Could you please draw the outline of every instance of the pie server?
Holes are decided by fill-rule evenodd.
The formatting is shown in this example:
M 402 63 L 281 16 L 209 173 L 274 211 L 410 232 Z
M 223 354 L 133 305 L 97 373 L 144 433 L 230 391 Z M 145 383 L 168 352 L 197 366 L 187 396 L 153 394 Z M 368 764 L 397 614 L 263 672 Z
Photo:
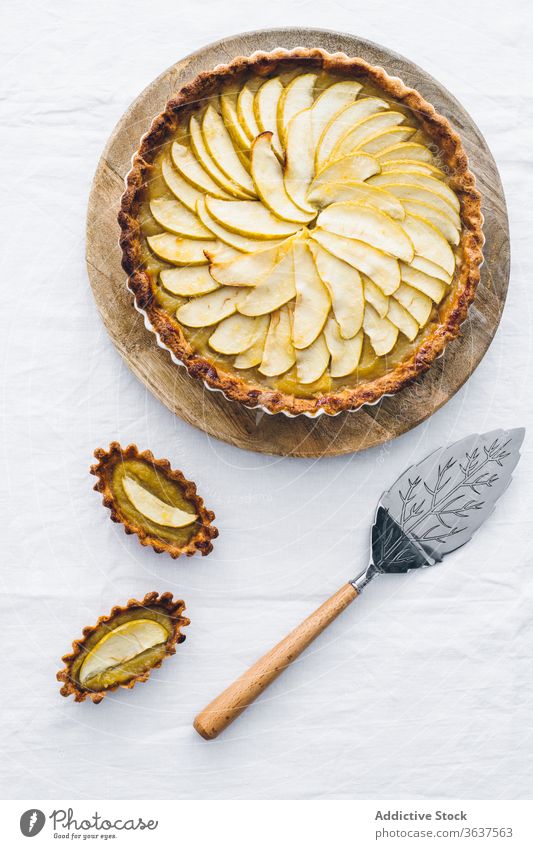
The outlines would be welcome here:
M 522 428 L 471 435 L 447 447 L 436 450 L 419 463 L 408 468 L 379 500 L 372 529 L 370 563 L 362 573 L 346 584 L 210 703 L 195 719 L 194 727 L 206 740 L 215 738 L 355 599 L 375 576 L 382 573 L 403 573 L 440 562 L 443 556 L 465 544 L 491 513 L 497 500 L 507 488 L 520 455 L 519 450 L 526 431 Z

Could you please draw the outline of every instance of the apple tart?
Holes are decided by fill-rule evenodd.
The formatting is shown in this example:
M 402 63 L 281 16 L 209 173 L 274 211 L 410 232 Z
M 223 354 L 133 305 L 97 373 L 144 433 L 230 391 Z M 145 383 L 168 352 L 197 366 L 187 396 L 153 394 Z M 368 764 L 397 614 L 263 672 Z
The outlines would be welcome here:
M 459 330 L 477 288 L 483 241 L 480 201 L 461 141 L 448 122 L 413 89 L 362 60 L 316 50 L 279 51 L 242 58 L 198 76 L 175 96 L 153 123 L 133 161 L 119 215 L 123 263 L 136 304 L 164 347 L 197 379 L 246 405 L 291 415 L 333 413 L 378 401 L 383 395 L 393 393 L 425 371 Z
M 132 599 L 124 606 L 114 606 L 110 613 L 99 618 L 96 625 L 84 628 L 82 638 L 72 642 L 73 652 L 61 658 L 66 665 L 55 677 L 64 684 L 60 691 L 63 696 L 73 695 L 76 702 L 82 702 L 88 697 L 95 703 L 99 703 L 110 692 L 120 687 L 130 689 L 138 682 L 146 681 L 154 668 L 159 667 L 165 658 L 176 653 L 175 645 L 185 641 L 185 635 L 181 633 L 181 628 L 190 624 L 190 620 L 182 615 L 185 605 L 183 601 L 173 599 L 172 593 L 167 592 L 159 596 L 157 592 L 150 592 L 140 601 Z
M 205 556 L 213 550 L 212 540 L 218 536 L 218 531 L 212 524 L 215 514 L 205 508 L 203 500 L 197 493 L 195 484 L 187 480 L 180 471 L 172 469 L 168 460 L 155 459 L 151 451 L 139 452 L 137 446 L 130 445 L 123 449 L 117 442 L 112 442 L 107 452 L 101 448 L 95 450 L 94 455 L 98 461 L 89 471 L 99 479 L 93 488 L 103 494 L 103 504 L 110 509 L 112 521 L 124 524 L 126 534 L 136 534 L 142 546 L 150 546 L 158 553 L 166 552 L 174 559 L 183 554 L 190 556 L 198 552 Z

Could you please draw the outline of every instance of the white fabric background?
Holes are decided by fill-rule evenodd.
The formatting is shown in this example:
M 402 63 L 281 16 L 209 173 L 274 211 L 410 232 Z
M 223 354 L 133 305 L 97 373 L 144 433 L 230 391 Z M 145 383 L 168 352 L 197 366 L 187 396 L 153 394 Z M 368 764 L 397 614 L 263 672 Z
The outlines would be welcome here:
M 529 798 L 533 791 L 533 686 L 531 673 L 533 578 L 530 550 L 531 430 L 515 481 L 480 536 L 437 569 L 378 581 L 220 740 L 206 744 L 190 727 L 196 711 L 365 563 L 370 522 L 378 496 L 405 467 L 444 442 L 499 426 L 532 425 L 532 305 L 530 264 L 533 221 L 531 12 L 525 2 L 386 0 L 366 4 L 348 0 L 249 3 L 244 0 L 166 0 L 75 3 L 64 0 L 10 0 L 1 29 L 2 245 L 2 455 L 1 656 L 3 754 L 0 760 L 1 794 L 10 798 Z M 501 327 L 487 356 L 462 391 L 427 423 L 382 449 L 320 462 L 266 457 L 233 449 L 186 425 L 161 406 L 130 373 L 111 344 L 95 308 L 84 265 L 84 219 L 89 188 L 100 152 L 116 121 L 139 91 L 172 62 L 218 37 L 253 28 L 302 24 L 354 32 L 406 55 L 435 76 L 460 99 L 484 133 L 500 167 L 508 199 L 513 245 L 512 285 Z M 114 439 L 152 449 L 191 476 L 217 515 L 220 538 L 209 558 L 174 562 L 142 548 L 109 520 L 88 474 L 93 449 Z M 186 642 L 147 685 L 118 693 L 97 706 L 61 699 L 54 676 L 73 638 L 112 606 L 154 589 L 184 597 L 192 621 Z

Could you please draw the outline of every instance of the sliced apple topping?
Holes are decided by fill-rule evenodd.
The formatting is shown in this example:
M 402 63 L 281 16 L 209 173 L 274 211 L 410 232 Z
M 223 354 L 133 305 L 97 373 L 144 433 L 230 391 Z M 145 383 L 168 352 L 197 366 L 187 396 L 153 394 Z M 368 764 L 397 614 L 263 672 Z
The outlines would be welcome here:
M 305 212 L 292 201 L 287 192 L 285 185 L 282 168 L 272 148 L 272 134 L 267 132 L 259 135 L 252 145 L 251 158 L 251 171 L 257 193 L 265 205 L 276 215 L 281 219 L 302 224 L 308 223 L 316 214 L 315 210 L 311 213 Z
M 344 377 L 354 372 L 359 363 L 361 355 L 364 336 L 363 332 L 359 331 L 355 336 L 349 339 L 344 338 L 341 334 L 339 325 L 333 316 L 330 316 L 324 328 L 324 336 L 331 356 L 330 369 L 331 378 L 339 378 Z
M 275 77 L 268 80 L 262 84 L 255 95 L 254 104 L 254 112 L 259 132 L 272 132 L 272 146 L 278 158 L 282 159 L 284 155 L 284 151 L 282 147 L 278 132 L 278 113 L 279 101 L 283 92 L 283 86 L 279 79 Z
M 398 335 L 398 327 L 393 324 L 388 318 L 381 318 L 371 305 L 366 303 L 363 327 L 377 356 L 384 356 L 391 352 L 396 343 Z
M 292 251 L 287 251 L 270 273 L 265 275 L 258 283 L 239 303 L 239 310 L 243 315 L 254 316 L 264 315 L 272 312 L 293 299 L 296 294 Z
M 149 618 L 136 618 L 121 624 L 106 633 L 87 653 L 79 669 L 78 680 L 81 686 L 90 687 L 101 679 L 104 673 L 109 673 L 126 664 L 143 653 L 165 644 L 169 637 L 169 632 L 161 623 Z
M 296 242 L 293 247 L 294 275 L 294 282 L 296 293 L 293 321 L 293 343 L 296 349 L 304 349 L 313 343 L 322 330 L 330 310 L 331 303 L 328 291 L 318 273 L 313 256 L 306 242 L 301 240 Z
M 264 321 L 265 317 L 255 318 L 236 313 L 221 321 L 218 325 L 216 329 L 209 339 L 210 346 L 217 352 L 228 355 L 233 355 L 241 353 L 247 350 L 253 344 L 260 323 Z
M 213 240 L 213 234 L 199 221 L 198 217 L 194 214 L 178 201 L 165 198 L 159 198 L 151 201 L 150 206 L 150 210 L 157 223 L 166 230 L 177 235 L 193 239 L 204 240 Z
M 165 289 L 176 295 L 184 297 L 191 297 L 208 293 L 216 289 L 220 286 L 212 277 L 207 266 L 199 266 L 181 267 L 170 269 L 165 269 L 160 272 L 160 280 Z
M 292 332 L 290 311 L 286 306 L 271 313 L 269 327 L 265 341 L 261 363 L 258 370 L 266 376 L 273 377 L 284 373 L 295 364 L 295 353 L 291 337 Z
M 385 294 L 392 294 L 398 287 L 400 283 L 400 275 L 398 263 L 396 259 L 365 243 L 340 236 L 324 230 L 314 229 L 310 236 L 327 250 L 365 274 L 377 284 Z
M 361 277 L 356 268 L 340 259 L 313 241 L 310 245 L 320 277 L 329 291 L 333 312 L 341 334 L 343 338 L 349 339 L 355 336 L 362 326 L 364 311 L 364 298 Z
M 278 128 L 279 136 L 282 146 L 286 147 L 286 135 L 289 123 L 293 117 L 304 109 L 309 108 L 313 103 L 313 92 L 317 77 L 315 73 L 309 73 L 295 76 L 288 84 L 283 91 L 279 100 L 278 107 Z
M 175 315 L 184 328 L 211 328 L 205 337 L 212 352 L 231 359 L 235 370 L 255 369 L 269 379 L 290 373 L 283 381 L 309 386 L 309 393 L 324 391 L 323 375 L 340 380 L 358 371 L 371 348 L 377 358 L 387 356 L 401 338 L 414 342 L 431 318 L 453 280 L 461 232 L 460 203 L 439 161 L 402 111 L 354 81 L 311 72 L 283 72 L 282 76 L 236 78 L 216 96 L 198 103 L 178 129 L 175 140 L 161 154 L 146 201 L 146 241 L 150 250 L 168 265 L 159 271 L 158 285 L 166 292 L 184 299 Z M 153 235 L 153 219 L 165 232 Z
M 403 221 L 401 226 L 387 215 L 379 210 L 353 202 L 333 203 L 328 208 L 321 212 L 317 220 L 317 226 L 332 233 L 365 242 L 382 251 L 409 263 L 415 254 L 412 242 L 403 229 Z
M 189 121 L 190 141 L 191 147 L 198 161 L 213 180 L 226 192 L 231 196 L 238 198 L 249 198 L 250 194 L 243 190 L 232 180 L 228 178 L 218 165 L 209 152 L 206 146 L 200 123 L 197 118 L 193 115 Z
M 241 235 L 257 239 L 269 240 L 287 237 L 297 232 L 301 228 L 297 223 L 281 220 L 259 201 L 242 201 L 238 202 L 224 201 L 207 197 L 205 203 L 208 213 L 221 225 L 227 229 Z
M 348 105 L 334 115 L 325 127 L 317 144 L 316 157 L 316 163 L 317 169 L 323 168 L 330 159 L 340 157 L 331 157 L 336 146 L 346 133 L 350 131 L 353 126 L 363 120 L 375 115 L 383 110 L 388 110 L 388 104 L 381 98 L 364 98 Z
M 358 121 L 342 135 L 336 143 L 331 152 L 329 157 L 329 161 L 333 161 L 351 153 L 355 151 L 369 140 L 380 134 L 389 128 L 399 125 L 405 120 L 405 116 L 399 112 L 391 111 L 387 111 L 375 114 L 375 110 L 369 114 L 369 115 Z M 364 103 L 363 100 L 358 103 Z
M 405 215 L 404 206 L 394 195 L 382 189 L 371 186 L 361 181 L 349 180 L 345 182 L 319 182 L 308 192 L 307 199 L 318 207 L 323 208 L 337 202 L 354 202 L 364 204 L 379 209 L 395 219 L 402 220 Z
M 205 241 L 197 239 L 184 239 L 166 232 L 164 233 L 147 237 L 147 241 L 154 254 L 164 260 L 170 263 L 181 266 L 194 265 L 202 265 L 207 263 L 207 258 L 204 252 L 208 250 L 212 250 L 216 247 L 217 243 L 212 241 Z
M 300 383 L 304 385 L 313 383 L 320 379 L 326 370 L 328 366 L 330 358 L 330 352 L 323 334 L 321 333 L 312 344 L 301 350 L 295 350 L 296 362 L 297 376 Z
M 125 475 L 123 479 L 123 488 L 128 498 L 136 510 L 151 521 L 166 527 L 179 528 L 193 523 L 199 517 L 191 512 L 185 511 L 163 501 L 140 484 L 135 478 Z
M 222 118 L 212 105 L 209 105 L 204 115 L 202 123 L 202 133 L 207 149 L 224 174 L 241 188 L 245 193 L 255 197 L 255 190 L 251 177 L 242 164 L 237 154 L 230 135 Z
M 178 308 L 176 314 L 177 320 L 189 327 L 205 327 L 213 325 L 236 313 L 238 300 L 243 294 L 241 289 L 229 286 L 220 288 L 210 293 L 193 299 Z

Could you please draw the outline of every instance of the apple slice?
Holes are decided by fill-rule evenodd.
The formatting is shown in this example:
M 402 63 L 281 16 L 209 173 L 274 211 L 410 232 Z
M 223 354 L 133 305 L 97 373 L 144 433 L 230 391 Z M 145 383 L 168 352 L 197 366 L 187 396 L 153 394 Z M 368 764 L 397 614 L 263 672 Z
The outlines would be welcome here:
M 450 285 L 453 277 L 447 273 L 442 267 L 421 256 L 415 255 L 411 263 L 411 267 L 422 272 L 427 275 L 434 277 L 448 285 Z
M 381 251 L 409 263 L 414 255 L 413 245 L 401 226 L 384 213 L 377 209 L 352 202 L 333 203 L 320 213 L 317 220 L 318 227 L 331 233 L 364 242 L 371 245 Z
M 242 295 L 242 290 L 235 287 L 222 287 L 210 293 L 194 298 L 178 308 L 176 315 L 179 322 L 190 327 L 206 327 L 217 323 L 230 316 L 236 312 L 238 300 Z
M 286 147 L 286 133 L 290 121 L 296 114 L 304 109 L 309 108 L 313 103 L 313 92 L 317 76 L 315 73 L 307 73 L 296 76 L 292 79 L 283 90 L 278 103 L 278 131 L 280 140 L 282 147 Z
M 222 117 L 237 150 L 243 152 L 249 151 L 251 144 L 250 139 L 244 130 L 241 126 L 237 113 L 237 104 L 238 90 L 225 90 L 220 96 L 219 100 Z
M 354 337 L 362 326 L 364 307 L 363 289 L 360 275 L 357 269 L 348 264 L 314 242 L 310 242 L 310 248 L 313 254 L 319 275 L 329 292 L 335 318 L 339 326 L 341 335 L 347 339 Z
M 237 154 L 230 135 L 222 118 L 214 108 L 213 105 L 209 105 L 204 114 L 202 122 L 202 132 L 206 147 L 220 169 L 228 178 L 238 185 L 240 189 L 252 197 L 256 195 L 251 177 L 242 164 Z
M 264 250 L 242 255 L 228 261 L 218 259 L 217 254 L 209 254 L 210 272 L 213 278 L 220 284 L 238 286 L 255 286 L 268 274 L 272 271 L 278 259 L 279 248 L 275 245 Z
M 327 166 L 318 172 L 310 187 L 308 194 L 312 193 L 320 186 L 338 182 L 343 183 L 350 181 L 356 181 L 363 182 L 374 175 L 379 173 L 380 169 L 378 161 L 373 157 L 366 154 L 355 154 L 343 158 Z
M 424 294 L 420 291 L 403 282 L 393 296 L 413 317 L 420 327 L 424 327 L 428 321 L 433 307 L 433 303 L 430 297 Z
M 330 297 L 319 275 L 311 252 L 306 242 L 298 239 L 293 245 L 294 278 L 296 297 L 293 320 L 293 343 L 296 349 L 304 349 L 313 343 L 322 330 L 331 307 Z
M 365 308 L 365 312 L 363 326 L 365 332 L 368 336 L 373 349 L 378 357 L 388 354 L 395 346 L 398 336 L 398 328 L 386 318 L 380 318 L 378 314 L 368 302 Z
M 344 377 L 354 372 L 359 363 L 361 355 L 364 335 L 361 330 L 352 339 L 346 339 L 341 335 L 339 326 L 333 316 L 330 316 L 324 328 L 324 336 L 331 356 L 330 369 L 330 374 L 332 378 L 339 378 Z
M 272 148 L 272 133 L 266 132 L 258 136 L 252 145 L 251 158 L 251 170 L 257 193 L 263 202 L 275 215 L 284 220 L 304 224 L 310 221 L 316 214 L 315 209 L 311 214 L 305 212 L 293 203 L 286 190 L 281 166 Z
M 176 295 L 184 297 L 188 297 L 206 294 L 219 288 L 219 284 L 211 277 L 207 266 L 193 266 L 189 267 L 185 267 L 161 270 L 160 275 L 160 280 L 165 289 Z
M 216 249 L 217 241 L 204 241 L 196 239 L 184 239 L 169 233 L 163 233 L 156 235 L 147 237 L 147 241 L 150 248 L 158 257 L 172 264 L 181 266 L 192 265 L 203 265 L 207 263 L 207 258 L 204 251 Z
M 125 474 L 121 482 L 128 499 L 139 513 L 153 522 L 164 527 L 177 528 L 188 526 L 197 520 L 198 515 L 181 509 L 163 501 L 150 492 L 132 477 Z
M 269 327 L 266 338 L 261 363 L 258 370 L 265 376 L 276 376 L 284 373 L 295 364 L 295 354 L 291 339 L 291 317 L 287 306 L 275 311 L 270 317 Z
M 246 369 L 258 366 L 262 361 L 265 343 L 270 321 L 270 316 L 266 315 L 257 318 L 255 334 L 251 345 L 248 349 L 237 356 L 234 361 L 234 367 L 240 369 Z
M 446 291 L 446 287 L 442 281 L 412 267 L 401 263 L 400 266 L 402 281 L 408 284 L 424 294 L 437 304 L 441 301 L 444 296 Z
M 365 301 L 371 304 L 381 318 L 384 318 L 387 314 L 389 307 L 389 297 L 385 296 L 379 287 L 369 278 L 363 275 L 363 288 Z
M 441 212 L 449 217 L 457 228 L 459 229 L 461 225 L 459 216 L 455 209 L 439 194 L 418 185 L 410 183 L 399 183 L 387 181 L 380 182 L 380 187 L 392 193 L 402 201 L 412 201 L 418 203 L 425 203 L 435 207 Z
M 224 319 L 218 325 L 216 329 L 209 339 L 209 344 L 211 348 L 219 353 L 227 355 L 235 355 L 247 350 L 253 343 L 257 328 L 258 323 L 263 319 L 246 316 L 236 313 Z
M 357 150 L 360 152 L 365 152 L 377 156 L 380 151 L 394 143 L 407 140 L 417 131 L 414 128 L 406 126 L 395 126 L 387 129 L 379 133 L 364 141 Z
M 231 196 L 241 199 L 250 197 L 249 193 L 242 191 L 236 183 L 226 177 L 211 156 L 205 144 L 200 124 L 195 115 L 192 115 L 189 122 L 190 140 L 191 147 L 197 159 L 205 170 L 216 183 L 226 192 Z
M 345 182 L 318 183 L 308 192 L 307 199 L 319 208 L 341 202 L 357 202 L 377 208 L 391 217 L 398 220 L 403 220 L 405 213 L 402 203 L 393 194 L 361 181 L 350 180 Z
M 311 109 L 301 111 L 290 120 L 287 130 L 284 179 L 286 191 L 293 202 L 311 216 L 315 216 L 315 209 L 306 202 L 306 195 L 310 184 L 315 174 L 314 157 L 314 147 L 312 138 Z
M 392 294 L 400 284 L 400 275 L 398 261 L 394 258 L 365 243 L 350 239 L 315 228 L 311 233 L 311 238 L 316 241 L 328 251 L 364 273 L 378 285 L 386 295 Z
M 231 195 L 222 189 L 209 175 L 198 161 L 191 150 L 177 142 L 173 142 L 171 150 L 171 155 L 174 166 L 182 177 L 186 180 L 196 189 L 203 193 L 208 193 L 216 197 L 224 199 L 231 199 Z
M 387 315 L 387 319 L 393 324 L 407 337 L 409 341 L 413 341 L 417 336 L 419 329 L 418 324 L 410 313 L 393 297 L 389 299 L 389 307 Z
M 430 150 L 424 145 L 414 142 L 400 142 L 384 149 L 377 155 L 381 164 L 391 160 L 408 159 L 431 163 L 433 160 L 433 156 Z
M 388 104 L 380 98 L 368 97 L 349 104 L 334 115 L 326 125 L 317 143 L 316 156 L 317 171 L 324 167 L 330 158 L 337 143 L 356 123 L 389 108 Z
M 333 161 L 351 153 L 355 151 L 367 141 L 387 129 L 403 123 L 405 116 L 401 113 L 394 111 L 378 112 L 374 111 L 356 122 L 352 127 L 348 126 L 336 143 L 331 151 L 328 161 Z M 364 100 L 357 103 L 364 103 Z
M 292 251 L 287 251 L 270 273 L 263 277 L 258 283 L 239 304 L 239 310 L 243 315 L 256 316 L 270 313 L 282 306 L 294 298 L 296 294 Z
M 330 359 L 330 352 L 323 334 L 321 333 L 312 344 L 302 350 L 296 350 L 296 361 L 297 377 L 299 382 L 304 385 L 313 383 L 320 379 L 326 370 Z
M 443 171 L 435 166 L 423 161 L 406 159 L 399 159 L 397 160 L 389 160 L 381 162 L 382 169 L 382 173 L 401 171 L 408 173 L 420 173 L 429 176 L 433 176 L 440 180 L 446 176 Z
M 237 115 L 241 126 L 249 137 L 252 142 L 260 132 L 255 116 L 254 107 L 255 94 L 257 90 L 257 81 L 248 80 L 242 87 L 237 98 Z
M 244 236 L 265 240 L 285 238 L 297 232 L 300 228 L 299 224 L 281 220 L 265 207 L 261 201 L 223 201 L 206 197 L 206 208 L 209 214 L 221 225 L 227 229 Z
M 460 240 L 460 232 L 451 218 L 436 207 L 429 204 L 404 200 L 403 207 L 406 212 L 423 218 L 439 230 L 444 238 L 450 243 L 454 245 L 458 245 Z
M 196 188 L 189 182 L 183 178 L 181 174 L 175 169 L 169 159 L 166 156 L 162 161 L 162 173 L 163 179 L 169 189 L 176 198 L 180 201 L 193 213 L 196 211 L 196 204 L 199 198 L 203 197 L 203 193 Z
M 161 225 L 164 229 L 182 237 L 201 240 L 213 240 L 213 233 L 206 228 L 194 214 L 178 201 L 165 198 L 158 198 L 150 201 L 150 210 L 157 223 Z
M 377 175 L 371 178 L 371 183 L 378 186 L 384 184 L 390 185 L 394 183 L 404 185 L 406 184 L 424 188 L 438 195 L 444 200 L 458 213 L 460 209 L 460 204 L 458 198 L 449 186 L 434 177 L 407 171 L 403 169 L 395 171 L 389 171 L 384 174 Z
M 334 117 L 342 110 L 356 99 L 362 87 L 360 83 L 349 80 L 344 80 L 332 84 L 322 91 L 315 101 L 312 107 L 312 135 L 315 148 L 317 147 L 322 134 L 325 128 Z
M 202 223 L 219 239 L 226 245 L 230 246 L 241 252 L 251 253 L 265 249 L 265 242 L 262 240 L 251 239 L 240 235 L 224 228 L 213 218 L 209 214 L 206 208 L 206 200 L 209 196 L 205 197 L 201 196 L 197 204 L 197 214 Z M 272 247 L 281 245 L 283 240 L 270 240 L 267 246 Z
M 418 216 L 407 214 L 401 225 L 413 243 L 416 254 L 442 268 L 449 276 L 453 275 L 455 268 L 455 257 L 448 243 L 438 230 L 434 226 Z
M 277 118 L 279 101 L 283 92 L 283 86 L 278 77 L 273 77 L 262 84 L 255 95 L 254 104 L 254 112 L 258 128 L 260 132 L 272 132 L 272 146 L 278 158 L 282 159 L 284 154 L 279 137 L 278 130 L 278 123 Z

